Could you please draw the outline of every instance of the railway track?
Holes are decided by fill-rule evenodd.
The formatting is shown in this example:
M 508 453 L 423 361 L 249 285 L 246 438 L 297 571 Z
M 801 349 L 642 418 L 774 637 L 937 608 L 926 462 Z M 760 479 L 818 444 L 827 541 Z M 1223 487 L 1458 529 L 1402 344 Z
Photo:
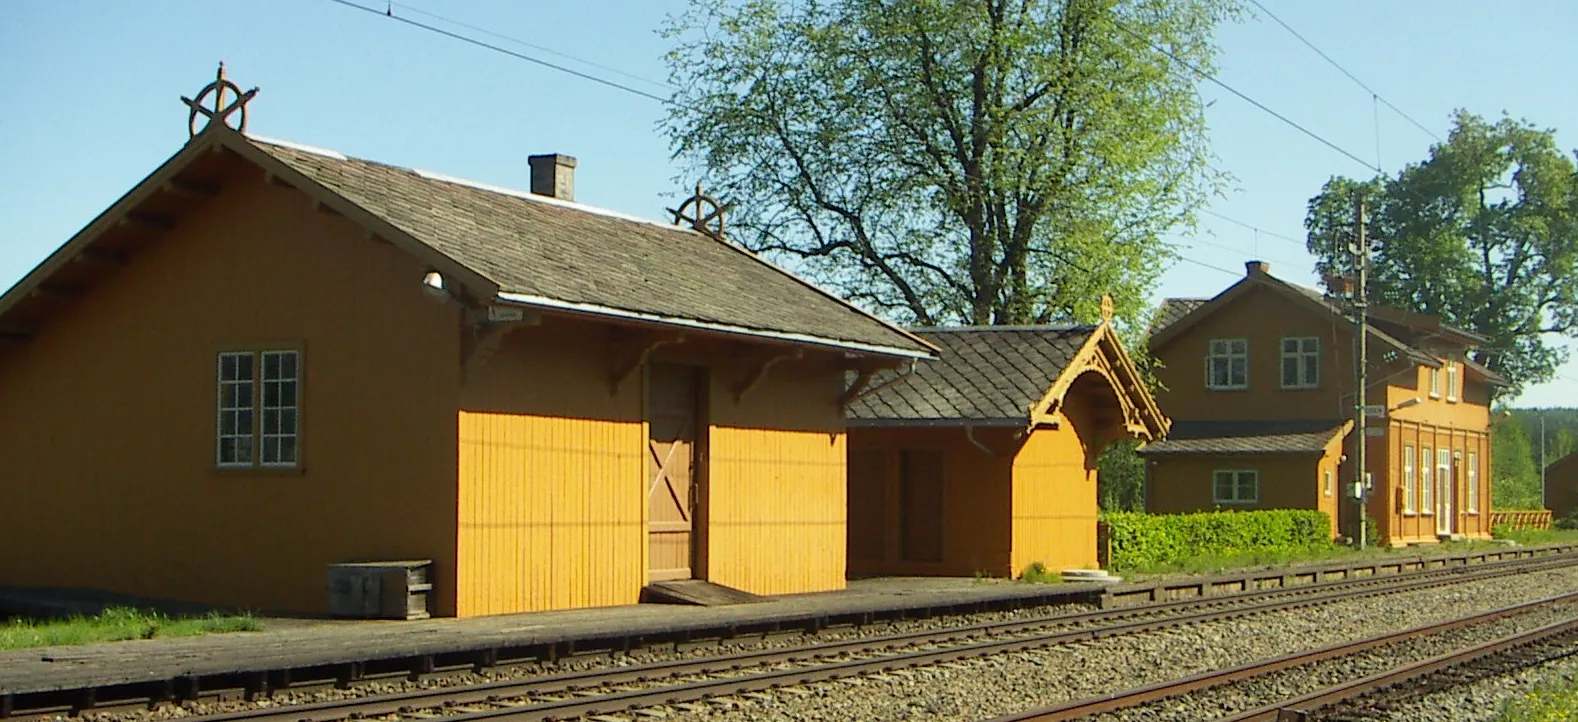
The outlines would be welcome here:
M 1118 692 L 996 718 L 991 722 L 1051 722 L 1096 718 L 1106 714 L 1158 706 L 1194 693 L 1217 691 L 1231 685 L 1254 683 L 1283 672 L 1311 676 L 1316 665 L 1341 660 L 1377 649 L 1553 608 L 1564 608 L 1565 619 L 1527 631 L 1493 639 L 1288 699 L 1283 699 L 1220 718 L 1219 722 L 1261 722 L 1372 719 L 1394 702 L 1409 700 L 1452 685 L 1463 684 L 1578 653 L 1578 591 L 1446 621 Z
M 1569 566 L 1578 561 L 1559 557 L 1540 557 L 1443 570 L 1330 582 L 1251 593 L 1139 605 L 1053 617 L 986 623 L 947 629 L 894 634 L 781 649 L 759 650 L 609 669 L 602 669 L 307 704 L 254 708 L 213 715 L 184 717 L 195 722 L 330 722 L 377 717 L 388 720 L 513 720 L 564 719 L 610 714 L 633 709 L 676 706 L 760 695 L 772 690 L 929 665 L 943 665 L 972 658 L 1042 648 L 1379 595 L 1385 595 Z

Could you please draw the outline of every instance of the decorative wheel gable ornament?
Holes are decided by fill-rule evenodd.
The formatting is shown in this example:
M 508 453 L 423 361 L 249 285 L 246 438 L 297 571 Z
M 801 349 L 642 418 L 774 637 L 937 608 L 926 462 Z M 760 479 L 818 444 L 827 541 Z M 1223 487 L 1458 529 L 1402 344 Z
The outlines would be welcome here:
M 725 228 L 725 213 L 733 204 L 721 204 L 715 199 L 705 194 L 702 189 L 702 185 L 698 181 L 694 194 L 680 205 L 678 209 L 666 209 L 673 215 L 675 224 L 687 223 L 694 229 L 718 237 L 723 237 Z
M 220 62 L 215 81 L 203 87 L 194 99 L 182 96 L 181 100 L 189 107 L 189 137 L 194 137 L 205 131 L 216 121 L 239 132 L 244 133 L 247 125 L 247 105 L 260 90 L 256 87 L 243 93 L 238 86 L 226 78 L 224 62 Z M 205 105 L 204 101 L 211 93 L 213 97 L 212 108 Z M 237 116 L 235 125 L 231 126 L 228 121 L 233 114 Z M 198 127 L 199 115 L 206 119 L 201 128 Z M 227 93 L 234 96 L 227 99 Z

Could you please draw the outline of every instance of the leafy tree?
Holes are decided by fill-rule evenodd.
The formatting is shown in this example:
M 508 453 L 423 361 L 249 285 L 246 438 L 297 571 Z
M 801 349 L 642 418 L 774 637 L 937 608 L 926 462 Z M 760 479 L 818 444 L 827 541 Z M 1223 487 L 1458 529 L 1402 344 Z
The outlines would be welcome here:
M 1550 380 L 1567 355 L 1562 347 L 1547 343 L 1542 334 L 1553 333 L 1578 338 L 1578 278 L 1573 272 L 1578 252 L 1578 177 L 1573 160 L 1556 147 L 1554 132 L 1504 116 L 1495 123 L 1459 110 L 1446 142 L 1432 146 L 1426 161 L 1409 165 L 1395 176 L 1362 181 L 1334 176 L 1308 205 L 1308 246 L 1322 274 L 1348 273 L 1352 262 L 1345 250 L 1352 236 L 1355 197 L 1363 197 L 1369 210 L 1369 233 L 1377 242 L 1370 284 L 1372 300 L 1399 308 L 1443 316 L 1446 321 L 1489 337 L 1489 344 L 1476 352 L 1476 359 L 1511 379 L 1513 396 L 1526 385 Z
M 1212 29 L 1239 12 L 1235 0 L 694 0 L 686 12 L 670 19 L 664 33 L 676 44 L 667 59 L 676 93 L 664 126 L 674 151 L 732 204 L 728 229 L 733 240 L 784 261 L 852 298 L 908 323 L 1009 324 L 1096 317 L 1099 296 L 1111 292 L 1120 318 L 1134 318 L 1173 253 L 1161 236 L 1193 223 L 1193 211 L 1223 178 L 1210 168 L 1202 105 L 1193 81 L 1166 53 L 1205 71 L 1213 67 Z
M 1123 440 L 1112 443 L 1099 458 L 1097 473 L 1099 508 L 1105 512 L 1122 511 L 1145 512 L 1144 485 L 1144 459 L 1135 452 L 1139 442 L 1131 440 Z
M 1523 424 L 1518 418 L 1497 413 L 1493 418 L 1491 434 L 1492 509 L 1544 509 L 1543 491 L 1540 487 L 1538 468 L 1532 456 L 1531 445 Z

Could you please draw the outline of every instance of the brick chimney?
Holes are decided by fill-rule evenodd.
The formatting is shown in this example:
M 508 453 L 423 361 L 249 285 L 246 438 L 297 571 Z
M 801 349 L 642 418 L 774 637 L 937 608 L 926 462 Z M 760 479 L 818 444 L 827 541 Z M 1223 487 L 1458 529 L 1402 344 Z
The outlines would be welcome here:
M 1269 274 L 1270 267 L 1270 263 L 1263 261 L 1253 260 L 1245 263 L 1246 273 L 1247 276 L 1253 276 L 1259 274 Z
M 530 191 L 535 194 L 542 195 L 568 201 L 574 201 L 574 173 L 577 163 L 575 157 L 559 154 L 530 155 L 528 161 L 530 168 Z

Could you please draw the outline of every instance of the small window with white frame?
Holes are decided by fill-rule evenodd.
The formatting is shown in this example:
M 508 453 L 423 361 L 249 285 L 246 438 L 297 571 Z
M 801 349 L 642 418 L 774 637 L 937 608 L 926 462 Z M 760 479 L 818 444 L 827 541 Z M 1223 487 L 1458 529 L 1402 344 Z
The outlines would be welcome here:
M 1459 398 L 1458 384 L 1460 375 L 1458 365 L 1455 361 L 1446 361 L 1446 400 L 1449 402 L 1457 402 Z
M 1467 485 L 1466 500 L 1466 513 L 1478 513 L 1479 499 L 1479 478 L 1478 453 L 1470 450 L 1467 454 L 1466 481 Z
M 300 464 L 300 351 L 291 349 L 283 350 L 229 351 L 218 353 L 217 374 L 218 394 L 216 440 L 216 465 L 221 468 L 294 468 Z
M 1248 388 L 1247 371 L 1247 339 L 1211 339 L 1209 343 L 1209 351 L 1206 363 L 1206 385 L 1208 389 L 1223 390 L 1240 390 Z
M 1258 499 L 1258 472 L 1253 470 L 1215 470 L 1213 474 L 1213 501 L 1219 504 L 1240 504 L 1255 503 Z
M 1420 512 L 1424 514 L 1433 514 L 1433 480 L 1431 471 L 1434 461 L 1432 447 L 1421 447 L 1420 451 L 1418 472 L 1419 478 L 1419 490 Z
M 1402 460 L 1403 486 L 1402 490 L 1403 496 L 1403 510 L 1405 514 L 1412 514 L 1417 512 L 1415 489 L 1416 480 L 1415 475 L 1415 468 L 1414 445 L 1405 443 Z
M 1438 368 L 1428 368 L 1429 384 L 1429 396 L 1432 398 L 1441 398 L 1441 370 Z
M 1319 387 L 1319 337 L 1291 337 L 1281 339 L 1281 386 L 1285 389 L 1312 389 Z

